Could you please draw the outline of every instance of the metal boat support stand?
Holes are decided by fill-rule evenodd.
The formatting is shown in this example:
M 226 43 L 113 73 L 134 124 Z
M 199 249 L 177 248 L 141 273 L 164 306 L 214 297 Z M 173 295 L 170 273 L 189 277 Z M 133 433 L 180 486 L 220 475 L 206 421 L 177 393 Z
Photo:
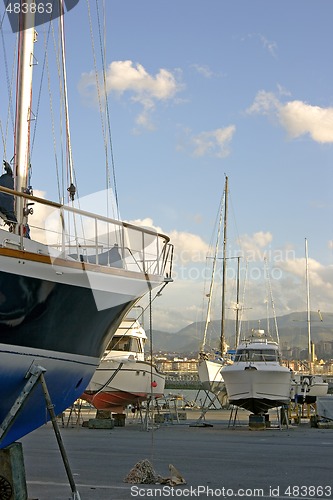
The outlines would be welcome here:
M 59 429 L 53 404 L 50 397 L 44 375 L 46 369 L 40 366 L 32 364 L 25 377 L 28 380 L 20 394 L 14 403 L 8 414 L 0 426 L 0 439 L 4 436 L 12 424 L 27 398 L 38 382 L 41 384 L 46 403 L 47 409 L 51 418 L 52 423 L 62 458 L 72 492 L 72 500 L 80 500 L 80 496 L 77 490 L 63 443 Z
M 206 408 L 205 405 L 202 409 L 202 412 L 200 416 L 197 421 L 193 424 L 190 424 L 190 427 L 213 427 L 213 424 L 210 424 L 205 421 L 205 417 L 208 410 L 212 407 L 216 408 L 215 403 L 217 401 L 219 401 L 218 397 L 223 391 L 221 390 L 214 394 L 214 396 L 212 400 L 209 394 L 209 391 L 205 391 L 206 393 L 206 398 L 207 400 L 207 396 L 210 401 L 209 405 Z

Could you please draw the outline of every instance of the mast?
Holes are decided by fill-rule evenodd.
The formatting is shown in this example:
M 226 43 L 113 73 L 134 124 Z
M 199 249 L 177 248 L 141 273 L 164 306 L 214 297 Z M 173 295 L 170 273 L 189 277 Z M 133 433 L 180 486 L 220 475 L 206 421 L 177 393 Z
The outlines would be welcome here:
M 224 333 L 225 331 L 225 305 L 226 271 L 226 255 L 227 233 L 227 224 L 228 202 L 228 178 L 226 175 L 225 182 L 225 195 L 224 216 L 224 220 L 223 243 L 223 258 L 222 281 L 222 303 L 221 326 L 221 330 L 220 345 L 221 355 L 224 351 L 225 337 Z
M 218 229 L 215 248 L 212 273 L 209 292 L 208 298 L 208 302 L 206 320 L 203 339 L 201 346 L 200 351 L 203 352 L 205 346 L 210 319 L 211 307 L 213 291 L 217 260 L 221 229 L 223 216 L 223 211 L 222 198 L 221 201 L 221 206 L 219 218 Z
M 238 345 L 239 329 L 239 314 L 240 310 L 239 295 L 240 274 L 240 256 L 238 256 L 237 259 L 237 275 L 236 296 L 236 311 L 235 332 L 235 347 L 236 349 Z
M 310 372 L 311 374 L 312 368 L 313 358 L 312 353 L 311 330 L 311 322 L 310 299 L 310 292 L 309 279 L 308 256 L 308 243 L 306 237 L 305 240 L 305 249 L 306 271 L 306 283 L 307 305 L 307 321 L 308 343 L 308 356 Z
M 16 191 L 23 192 L 27 189 L 27 183 L 30 158 L 30 131 L 31 113 L 32 91 L 33 57 L 35 37 L 34 20 L 35 20 L 34 9 L 28 8 L 26 14 L 21 13 L 20 18 L 19 46 L 18 53 L 17 85 L 16 102 L 15 136 L 14 141 L 15 183 Z M 26 223 L 27 218 L 24 214 L 24 210 L 25 202 L 23 198 L 17 197 L 15 210 L 18 223 L 18 227 Z M 28 0 L 28 6 L 32 0 Z

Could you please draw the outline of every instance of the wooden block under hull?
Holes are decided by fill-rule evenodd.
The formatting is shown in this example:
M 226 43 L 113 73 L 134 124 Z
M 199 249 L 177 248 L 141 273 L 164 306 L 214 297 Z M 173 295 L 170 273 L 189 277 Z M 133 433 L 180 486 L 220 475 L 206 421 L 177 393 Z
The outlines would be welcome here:
M 88 428 L 91 429 L 110 429 L 114 428 L 114 419 L 108 418 L 104 419 L 100 418 L 96 419 L 89 419 L 88 424 Z

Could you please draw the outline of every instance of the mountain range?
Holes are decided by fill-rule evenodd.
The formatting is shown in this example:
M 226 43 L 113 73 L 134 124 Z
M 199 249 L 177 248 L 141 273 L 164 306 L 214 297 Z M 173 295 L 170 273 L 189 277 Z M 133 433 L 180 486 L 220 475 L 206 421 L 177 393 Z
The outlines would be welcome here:
M 152 332 L 153 352 L 183 353 L 195 353 L 199 351 L 202 342 L 204 329 L 205 325 L 204 322 L 195 322 L 181 329 L 177 332 L 173 333 L 156 330 Z M 307 312 L 295 312 L 275 318 L 276 320 L 281 348 L 292 348 L 297 347 L 306 350 L 308 343 L 307 318 Z M 333 313 L 325 313 L 311 312 L 311 337 L 314 344 L 323 341 L 329 341 L 333 342 Z M 275 327 L 275 320 L 271 318 L 269 319 L 249 320 L 241 324 L 241 338 L 245 337 L 252 328 L 265 330 L 265 332 L 269 331 L 274 340 L 276 340 Z M 214 320 L 209 323 L 206 346 L 207 350 L 217 348 L 219 341 L 221 325 L 220 321 Z M 225 326 L 225 335 L 227 344 L 232 348 L 235 344 L 235 320 L 226 319 Z M 148 338 L 149 334 L 148 329 L 146 327 Z

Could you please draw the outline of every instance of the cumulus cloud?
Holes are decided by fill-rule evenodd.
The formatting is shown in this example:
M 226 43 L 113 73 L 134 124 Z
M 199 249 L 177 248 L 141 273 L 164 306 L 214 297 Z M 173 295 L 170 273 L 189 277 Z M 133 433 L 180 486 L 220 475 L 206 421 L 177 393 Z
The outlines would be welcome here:
M 170 240 L 174 247 L 174 256 L 175 264 L 179 264 L 182 265 L 191 263 L 200 263 L 205 262 L 206 257 L 209 250 L 209 247 L 205 241 L 196 234 L 179 231 L 172 231 L 168 233 Z M 162 229 L 154 224 L 154 221 L 148 217 L 144 219 L 138 219 L 130 223 L 143 227 L 147 227 L 155 230 L 158 232 L 163 234 Z
M 151 115 L 155 110 L 157 103 L 172 100 L 179 91 L 182 90 L 183 86 L 172 72 L 162 68 L 154 75 L 150 74 L 141 64 L 128 60 L 124 61 L 114 61 L 108 66 L 105 77 L 107 94 L 114 93 L 120 97 L 126 93 L 130 95 L 130 99 L 142 106 L 142 112 L 138 115 L 136 120 L 138 125 L 147 128 L 153 128 L 151 120 Z M 96 76 L 94 72 L 82 74 L 79 85 L 79 89 L 82 95 L 91 101 L 97 100 L 96 81 Z M 101 83 L 103 79 L 99 76 Z
M 174 246 L 174 262 L 182 265 L 190 263 L 200 263 L 204 262 L 209 251 L 209 247 L 207 243 L 203 241 L 201 237 L 195 234 L 173 230 L 168 233 L 171 242 Z M 143 219 L 138 219 L 130 222 L 133 224 L 153 229 L 160 233 L 164 233 L 160 227 L 156 226 L 151 218 L 147 218 Z
M 273 239 L 272 233 L 260 231 L 248 236 L 247 234 L 240 236 L 238 243 L 241 249 L 244 256 L 248 261 L 253 262 L 258 260 L 262 260 L 267 254 L 267 250 Z
M 250 235 L 246 234 L 240 237 L 239 242 L 243 255 L 249 262 L 248 270 L 242 258 L 241 263 L 242 296 L 241 300 L 243 320 L 251 319 L 266 318 L 268 312 L 272 318 L 271 304 L 267 276 L 270 276 L 272 294 L 277 317 L 290 312 L 306 310 L 305 257 L 297 258 L 293 249 L 288 245 L 283 249 L 272 249 L 273 237 L 269 231 L 259 231 Z M 203 320 L 206 313 L 205 295 L 211 275 L 206 258 L 210 249 L 208 244 L 195 234 L 185 232 L 171 231 L 169 234 L 175 247 L 174 283 L 167 287 L 155 307 L 155 319 L 159 324 L 159 328 L 172 331 L 176 331 L 190 323 Z M 324 265 L 314 259 L 308 258 L 310 285 L 311 310 L 329 311 L 333 300 L 333 265 Z M 229 318 L 234 317 L 236 265 L 234 271 L 230 262 L 227 277 L 227 301 L 231 304 L 227 311 Z M 163 232 L 160 227 L 155 226 L 151 218 L 131 222 Z M 164 313 L 173 310 L 173 315 Z M 267 264 L 263 263 L 267 257 Z
M 321 143 L 328 143 L 333 142 L 333 108 L 322 108 L 318 106 L 312 106 L 300 101 L 291 101 L 279 109 L 279 118 L 280 122 L 285 128 L 293 139 L 305 134 L 309 134 L 314 141 Z
M 205 261 L 207 254 L 209 250 L 209 246 L 197 235 L 185 232 L 172 231 L 170 234 L 171 241 L 173 242 L 175 250 L 176 260 L 178 262 L 181 264 L 186 264 L 190 262 L 197 263 L 201 263 Z
M 333 107 L 324 108 L 308 104 L 298 100 L 290 101 L 286 103 L 282 103 L 274 93 L 261 90 L 257 94 L 253 103 L 246 111 L 250 114 L 260 114 L 268 116 L 274 116 L 291 138 L 297 138 L 303 135 L 308 135 L 315 141 L 321 143 L 329 143 L 333 142 Z
M 193 148 L 193 152 L 194 156 L 199 157 L 206 155 L 209 155 L 221 158 L 228 156 L 230 153 L 229 146 L 235 132 L 236 128 L 233 124 L 225 128 L 221 128 L 210 131 L 204 131 L 198 134 L 191 137 L 190 141 Z

